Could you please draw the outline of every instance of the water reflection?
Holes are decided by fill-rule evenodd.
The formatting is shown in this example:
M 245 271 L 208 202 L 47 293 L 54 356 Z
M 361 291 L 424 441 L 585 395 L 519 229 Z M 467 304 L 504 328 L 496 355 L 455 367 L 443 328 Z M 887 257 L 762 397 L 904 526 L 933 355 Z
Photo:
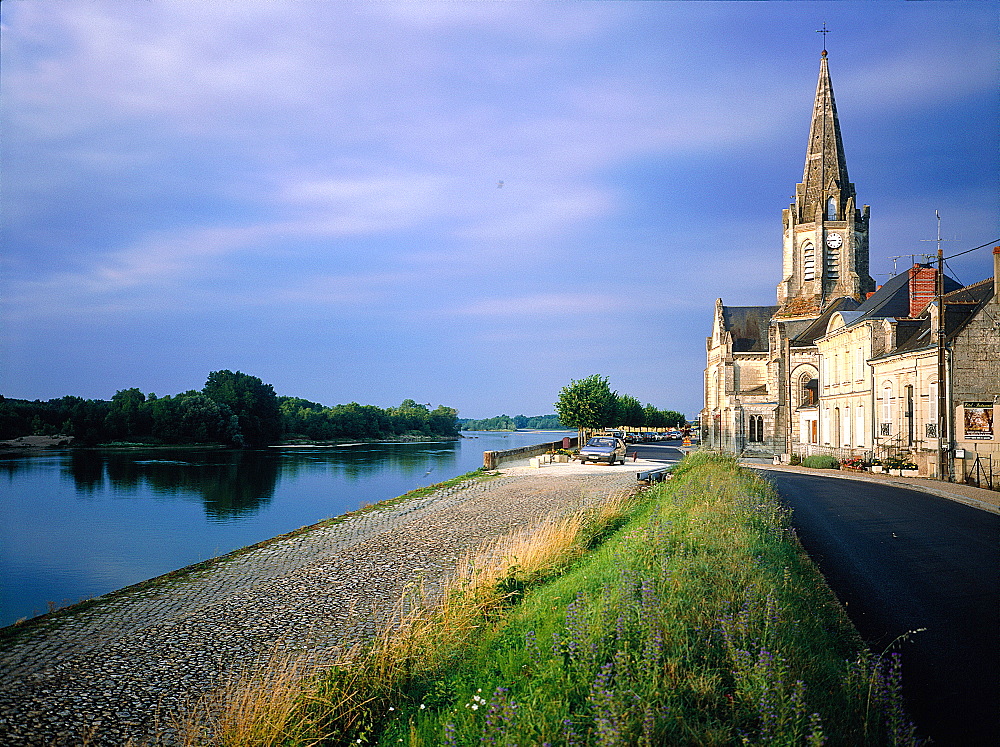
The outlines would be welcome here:
M 483 434 L 458 442 L 358 444 L 336 448 L 279 448 L 245 451 L 218 449 L 100 449 L 58 450 L 0 457 L 0 626 L 45 610 L 47 600 L 81 599 L 98 595 L 359 508 L 481 467 L 482 452 L 554 440 L 555 434 Z
M 410 443 L 365 444 L 328 448 L 297 448 L 256 450 L 188 449 L 71 450 L 49 457 L 58 459 L 64 479 L 70 480 L 79 499 L 101 494 L 111 489 L 120 497 L 147 495 L 166 497 L 192 496 L 200 500 L 209 519 L 225 521 L 252 516 L 273 500 L 277 483 L 282 478 L 298 478 L 310 473 L 318 473 L 360 482 L 388 469 L 402 475 L 434 477 L 449 478 L 458 461 L 459 446 L 456 442 Z M 11 476 L 40 466 L 37 459 L 3 459 L 0 468 Z

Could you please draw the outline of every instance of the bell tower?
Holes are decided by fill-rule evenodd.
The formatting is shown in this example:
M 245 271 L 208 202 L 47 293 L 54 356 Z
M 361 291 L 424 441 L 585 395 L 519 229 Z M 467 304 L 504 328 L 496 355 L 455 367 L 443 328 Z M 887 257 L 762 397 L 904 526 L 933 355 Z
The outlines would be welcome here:
M 854 184 L 849 180 L 826 51 L 822 53 L 802 182 L 796 186 L 795 200 L 783 213 L 783 279 L 777 286 L 778 317 L 815 317 L 822 313 L 832 300 L 845 296 L 861 300 L 876 287 L 869 273 L 868 224 L 870 206 L 857 207 Z

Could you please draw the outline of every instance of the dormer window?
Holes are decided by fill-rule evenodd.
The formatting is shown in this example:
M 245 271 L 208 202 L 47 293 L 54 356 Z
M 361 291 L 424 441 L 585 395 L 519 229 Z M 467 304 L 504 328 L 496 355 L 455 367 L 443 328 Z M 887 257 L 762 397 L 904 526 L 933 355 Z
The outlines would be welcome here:
M 815 251 L 812 244 L 806 244 L 803 248 L 803 280 L 813 280 L 815 277 Z
M 837 220 L 838 215 L 836 198 L 830 197 L 827 201 L 826 220 Z

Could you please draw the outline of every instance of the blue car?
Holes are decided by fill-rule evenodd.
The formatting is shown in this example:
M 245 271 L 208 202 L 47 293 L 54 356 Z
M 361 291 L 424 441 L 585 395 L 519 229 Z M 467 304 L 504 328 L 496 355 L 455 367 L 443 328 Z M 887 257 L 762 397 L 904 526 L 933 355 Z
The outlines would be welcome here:
M 610 436 L 597 436 L 590 439 L 584 447 L 579 450 L 578 456 L 582 464 L 588 461 L 601 462 L 606 462 L 610 465 L 619 460 L 624 465 L 626 456 L 626 445 L 622 439 Z

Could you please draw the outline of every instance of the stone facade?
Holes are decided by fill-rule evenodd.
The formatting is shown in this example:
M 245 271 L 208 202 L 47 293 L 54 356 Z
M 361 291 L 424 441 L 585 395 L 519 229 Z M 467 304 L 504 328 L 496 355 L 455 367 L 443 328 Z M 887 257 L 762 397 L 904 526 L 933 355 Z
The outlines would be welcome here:
M 919 264 L 876 288 L 869 274 L 868 206 L 856 207 L 854 184 L 849 182 L 825 51 L 821 63 L 802 184 L 797 185 L 795 202 L 783 212 L 783 277 L 777 288 L 777 306 L 729 307 L 717 299 L 711 335 L 706 340 L 705 406 L 701 413 L 702 441 L 705 446 L 746 455 L 803 456 L 820 453 L 843 458 L 858 456 L 868 459 L 902 456 L 915 460 L 923 474 L 940 476 L 943 463 L 953 478 L 962 479 L 977 461 L 993 459 L 993 473 L 1000 477 L 1000 321 L 995 278 L 964 288 L 948 277 L 942 278 L 948 363 L 943 392 L 938 383 L 936 268 Z M 939 395 L 952 404 L 940 417 Z
M 1000 478 L 1000 378 L 1000 246 L 993 249 L 994 277 L 978 285 L 984 296 L 991 291 L 990 299 L 981 306 L 950 342 L 948 362 L 949 399 L 952 403 L 951 428 L 955 447 L 952 467 L 954 479 L 965 480 L 973 472 L 984 467 L 983 461 L 992 466 L 993 479 Z M 975 292 L 977 286 L 969 286 L 970 296 Z

